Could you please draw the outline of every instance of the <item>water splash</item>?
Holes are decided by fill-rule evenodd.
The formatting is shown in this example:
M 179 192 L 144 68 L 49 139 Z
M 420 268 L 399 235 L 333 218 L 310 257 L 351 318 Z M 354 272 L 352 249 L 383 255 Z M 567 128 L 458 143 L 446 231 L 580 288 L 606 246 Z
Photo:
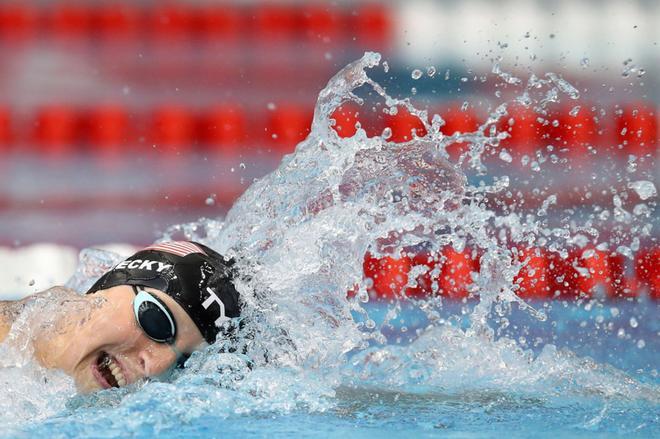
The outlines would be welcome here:
M 623 373 L 548 345 L 538 355 L 521 347 L 515 340 L 497 336 L 488 319 L 493 313 L 503 318 L 514 304 L 541 322 L 547 320 L 546 314 L 517 296 L 516 274 L 528 262 L 510 242 L 543 245 L 559 250 L 587 235 L 599 236 L 593 222 L 572 229 L 548 226 L 539 216 L 495 211 L 488 207 L 489 197 L 511 190 L 508 176 L 487 184 L 469 184 L 466 172 L 487 176 L 483 157 L 494 150 L 505 164 L 513 160 L 499 145 L 509 135 L 498 128 L 501 122 L 514 117 L 513 104 L 532 109 L 544 121 L 550 108 L 564 97 L 578 99 L 578 90 L 557 75 L 531 76 L 526 83 L 495 66 L 492 73 L 519 92 L 509 101 L 498 103 L 474 132 L 442 134 L 443 119 L 415 107 L 409 99 L 395 99 L 367 73 L 381 62 L 379 53 L 366 53 L 363 58 L 343 68 L 319 94 L 310 135 L 269 175 L 255 182 L 235 203 L 224 220 L 203 220 L 170 228 L 162 239 L 195 239 L 236 258 L 244 275 L 236 283 L 244 302 L 244 325 L 237 340 L 222 340 L 189 360 L 189 368 L 169 383 L 147 382 L 137 393 L 131 389 L 103 392 L 101 396 L 83 397 L 70 402 L 68 416 L 82 423 L 91 411 L 109 421 L 109 430 L 147 407 L 158 407 L 155 423 L 188 422 L 212 409 L 217 417 L 250 413 L 328 410 L 334 403 L 336 390 L 343 387 L 457 393 L 491 389 L 528 393 L 535 395 L 600 394 L 610 398 L 660 400 L 658 387 L 640 384 Z M 443 303 L 438 296 L 415 302 L 428 319 L 430 324 L 405 345 L 389 345 L 384 329 L 401 311 L 401 302 L 396 298 L 388 309 L 384 323 L 378 326 L 365 305 L 369 297 L 362 271 L 364 255 L 403 257 L 421 247 L 435 255 L 448 245 L 458 251 L 471 247 L 480 254 L 480 270 L 474 274 L 473 293 L 480 301 L 466 312 L 470 323 L 462 328 L 457 319 L 443 320 L 437 317 Z M 427 134 L 404 143 L 390 143 L 387 136 L 369 137 L 362 127 L 350 138 L 340 137 L 334 129 L 333 111 L 348 102 L 364 107 L 371 105 L 359 92 L 366 87 L 388 115 L 402 108 L 418 118 Z M 87 250 L 69 287 L 83 292 L 95 278 L 120 259 L 111 253 Z M 447 147 L 460 142 L 468 146 L 455 162 L 450 162 Z M 557 200 L 549 195 L 539 211 L 542 218 Z M 429 270 L 420 265 L 413 267 L 420 276 Z M 648 185 L 636 185 L 633 189 L 647 193 Z M 244 352 L 248 359 L 230 352 Z M 619 202 L 618 210 L 627 213 Z

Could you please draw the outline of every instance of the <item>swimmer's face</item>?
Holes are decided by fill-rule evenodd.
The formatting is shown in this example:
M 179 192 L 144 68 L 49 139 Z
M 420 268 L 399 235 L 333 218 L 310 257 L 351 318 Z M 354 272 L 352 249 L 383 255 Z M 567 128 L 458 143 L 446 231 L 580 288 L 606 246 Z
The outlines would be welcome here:
M 147 336 L 136 320 L 133 310 L 133 302 L 135 295 L 131 287 L 122 285 L 97 292 L 89 296 L 93 300 L 97 300 L 101 303 L 91 314 L 89 320 L 79 323 L 76 340 L 71 340 L 69 351 L 71 369 L 67 372 L 74 377 L 78 391 L 88 392 L 111 387 L 122 387 L 148 377 L 155 377 L 161 375 L 171 369 L 177 360 L 177 353 L 190 353 L 203 344 L 204 340 L 199 330 L 183 309 L 170 297 L 156 289 L 144 288 L 150 293 L 163 301 L 172 312 L 177 328 L 174 346 L 154 341 Z

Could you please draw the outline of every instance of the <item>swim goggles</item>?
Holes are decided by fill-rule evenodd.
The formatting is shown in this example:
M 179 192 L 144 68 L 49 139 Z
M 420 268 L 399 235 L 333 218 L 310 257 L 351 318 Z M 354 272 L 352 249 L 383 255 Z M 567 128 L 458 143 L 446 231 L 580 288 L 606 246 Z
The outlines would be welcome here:
M 133 303 L 133 308 L 135 317 L 138 324 L 145 334 L 152 340 L 159 343 L 168 344 L 176 354 L 176 363 L 177 367 L 183 367 L 183 365 L 190 355 L 179 351 L 174 345 L 176 336 L 177 328 L 173 314 L 164 302 L 153 295 L 142 289 L 137 286 L 132 285 L 135 295 Z

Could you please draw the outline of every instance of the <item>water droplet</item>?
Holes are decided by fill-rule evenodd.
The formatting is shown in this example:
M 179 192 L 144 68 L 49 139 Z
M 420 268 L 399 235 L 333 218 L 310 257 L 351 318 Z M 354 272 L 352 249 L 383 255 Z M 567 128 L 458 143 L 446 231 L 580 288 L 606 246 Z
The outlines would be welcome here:
M 430 77 L 434 77 L 434 76 L 436 73 L 436 68 L 434 66 L 430 66 L 428 67 L 427 68 L 427 75 Z
M 242 169 L 246 169 L 246 167 L 245 163 L 241 162 L 239 165 L 239 168 Z
M 30 286 L 34 286 L 35 284 L 35 280 L 33 279 L 29 281 L 28 285 Z
M 638 322 L 635 317 L 631 317 L 629 323 L 632 328 L 637 328 L 638 326 Z
M 389 72 L 389 65 L 387 61 L 383 61 L 382 65 L 383 67 L 384 72 L 387 73 Z
M 581 67 L 585 68 L 589 66 L 590 62 L 589 58 L 587 57 L 583 57 L 580 61 L 580 63 Z
M 469 105 L 470 104 L 466 101 L 464 101 L 461 107 L 461 111 L 466 111 L 468 109 Z
M 625 338 L 626 334 L 625 329 L 623 328 L 619 328 L 619 330 L 617 332 L 617 338 L 621 339 Z
M 581 106 L 577 105 L 570 110 L 569 115 L 573 117 L 576 117 L 579 112 L 581 108 Z
M 512 157 L 508 152 L 506 149 L 502 149 L 499 154 L 499 158 L 504 161 L 508 163 L 511 163 L 512 161 Z
M 207 206 L 211 206 L 215 205 L 216 201 L 216 194 L 211 194 L 210 196 L 206 198 L 205 203 Z
M 271 111 L 277 110 L 276 109 L 277 107 L 275 103 L 271 102 L 270 101 L 267 105 L 267 109 Z
M 644 340 L 643 339 L 639 339 L 637 343 L 637 348 L 642 349 L 644 348 L 646 344 Z
M 651 181 L 645 180 L 641 180 L 634 182 L 629 182 L 627 186 L 635 191 L 641 200 L 646 200 L 657 195 L 656 189 L 654 185 Z
M 371 319 L 369 319 L 365 321 L 365 327 L 369 329 L 374 329 L 376 325 L 375 321 Z
M 421 70 L 419 69 L 414 69 L 411 75 L 412 79 L 416 80 L 420 78 L 423 74 Z
M 381 137 L 386 140 L 390 138 L 392 135 L 392 129 L 389 127 L 385 127 L 382 132 Z

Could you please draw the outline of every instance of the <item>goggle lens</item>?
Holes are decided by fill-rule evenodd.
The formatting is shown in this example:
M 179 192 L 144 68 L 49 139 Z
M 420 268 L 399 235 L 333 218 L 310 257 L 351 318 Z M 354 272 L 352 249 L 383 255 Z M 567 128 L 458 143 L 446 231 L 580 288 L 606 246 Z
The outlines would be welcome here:
M 176 334 L 176 324 L 171 312 L 165 304 L 157 298 L 145 291 L 133 286 L 134 291 L 136 295 L 133 306 L 136 319 L 139 325 L 148 337 L 156 342 L 173 344 Z

